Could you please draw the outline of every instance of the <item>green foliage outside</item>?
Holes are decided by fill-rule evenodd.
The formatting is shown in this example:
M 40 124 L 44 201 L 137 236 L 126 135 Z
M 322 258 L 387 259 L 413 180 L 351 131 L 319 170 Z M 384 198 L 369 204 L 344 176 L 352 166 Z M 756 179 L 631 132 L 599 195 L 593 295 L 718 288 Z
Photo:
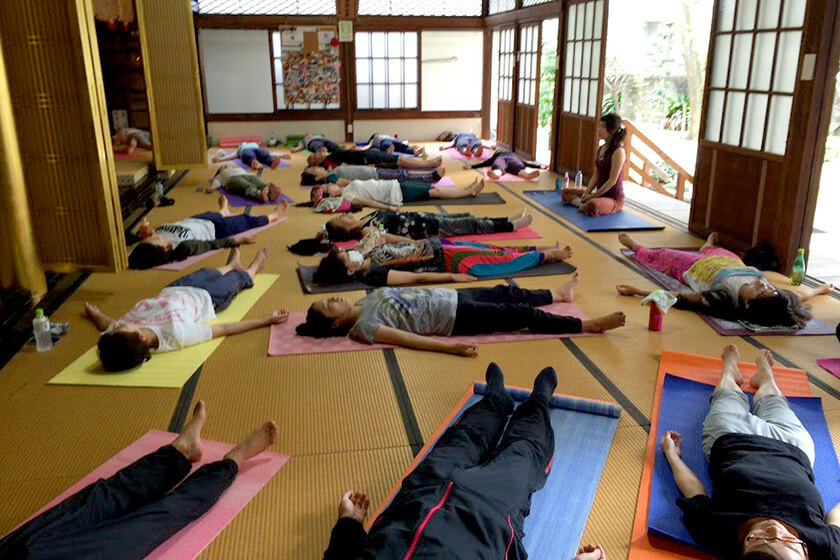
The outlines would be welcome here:
M 550 126 L 554 107 L 554 99 L 556 72 L 556 51 L 552 50 L 550 51 L 543 51 L 539 89 L 539 100 L 538 125 L 540 128 Z

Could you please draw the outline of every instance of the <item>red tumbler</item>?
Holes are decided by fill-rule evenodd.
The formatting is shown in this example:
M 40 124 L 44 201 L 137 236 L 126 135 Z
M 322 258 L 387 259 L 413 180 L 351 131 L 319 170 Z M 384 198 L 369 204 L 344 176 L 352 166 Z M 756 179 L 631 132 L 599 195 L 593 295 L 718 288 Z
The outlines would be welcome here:
M 650 309 L 648 329 L 652 331 L 661 331 L 662 327 L 663 318 L 663 314 L 657 304 L 652 301 L 649 305 Z

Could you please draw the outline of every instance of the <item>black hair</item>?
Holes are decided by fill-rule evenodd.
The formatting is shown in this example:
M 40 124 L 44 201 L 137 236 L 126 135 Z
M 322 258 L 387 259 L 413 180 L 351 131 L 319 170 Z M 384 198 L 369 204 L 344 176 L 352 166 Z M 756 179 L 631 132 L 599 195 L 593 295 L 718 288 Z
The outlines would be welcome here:
M 327 182 L 326 178 L 322 179 L 318 179 L 314 174 L 310 172 L 305 171 L 301 173 L 301 186 L 310 186 L 321 185 Z
M 320 262 L 318 267 L 313 275 L 313 279 L 317 284 L 328 285 L 345 283 L 350 281 L 350 277 L 344 264 L 338 256 L 339 252 L 337 248 L 333 247 L 325 257 Z
M 767 243 L 762 243 L 747 250 L 742 261 L 748 266 L 752 266 L 761 270 L 775 271 L 779 270 L 781 263 L 775 255 L 773 248 Z
M 838 340 L 839 343 L 840 341 L 840 324 L 839 322 L 836 328 L 836 336 Z
M 326 338 L 330 337 L 347 336 L 353 325 L 344 325 L 334 326 L 334 320 L 327 317 L 316 310 L 313 305 L 308 309 L 305 322 L 296 327 L 296 333 L 299 335 L 317 338 Z
M 98 342 L 99 357 L 105 370 L 112 372 L 119 372 L 134 368 L 140 365 L 151 358 L 149 345 L 141 338 L 139 332 L 110 332 L 101 335 Z
M 289 251 L 295 254 L 309 256 L 319 253 L 323 253 L 327 252 L 332 248 L 332 244 L 324 237 L 317 236 L 313 238 L 303 239 L 287 247 Z
M 797 296 L 789 290 L 778 290 L 776 294 L 772 296 L 752 299 L 744 309 L 743 318 L 746 322 L 764 326 L 776 326 L 781 325 L 799 328 L 804 327 L 812 316 L 810 312 Z
M 610 135 L 603 157 L 605 159 L 611 156 L 614 152 L 624 140 L 626 136 L 626 129 L 622 124 L 622 119 L 617 113 L 609 113 L 601 116 L 600 120 L 604 125 L 607 131 Z
M 170 250 L 154 244 L 140 242 L 132 251 L 128 257 L 129 268 L 141 270 L 147 269 L 167 263 L 170 259 Z
M 337 242 L 354 240 L 358 240 L 362 239 L 363 235 L 361 228 L 359 228 L 348 231 L 338 227 L 333 224 L 332 219 L 325 224 L 325 231 L 330 242 Z

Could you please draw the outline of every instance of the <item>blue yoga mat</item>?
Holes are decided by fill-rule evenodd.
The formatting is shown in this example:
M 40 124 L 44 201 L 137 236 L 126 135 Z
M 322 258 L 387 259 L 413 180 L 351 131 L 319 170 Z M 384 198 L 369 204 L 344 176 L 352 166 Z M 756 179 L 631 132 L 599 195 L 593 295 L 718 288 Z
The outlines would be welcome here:
M 679 432 L 683 440 L 682 459 L 696 474 L 707 490 L 711 493 L 712 486 L 708 471 L 708 465 L 702 449 L 702 423 L 709 409 L 709 398 L 714 390 L 713 386 L 668 374 L 664 381 L 659 412 L 656 441 L 660 441 L 666 431 L 671 430 Z M 814 472 L 817 487 L 822 495 L 827 511 L 840 501 L 840 469 L 823 411 L 821 399 L 810 397 L 788 397 L 792 409 L 809 432 L 815 443 L 816 457 Z M 648 533 L 656 536 L 670 538 L 689 545 L 704 549 L 693 540 L 682 520 L 682 512 L 675 502 L 680 495 L 666 458 L 657 443 L 652 479 L 648 521 Z M 747 393 L 751 401 L 753 393 Z
M 551 471 L 544 487 L 532 496 L 531 511 L 524 524 L 524 545 L 531 560 L 571 559 L 576 553 L 612 442 L 622 408 L 618 405 L 565 397 L 554 396 L 550 404 L 550 417 L 555 436 L 555 449 Z M 482 399 L 487 386 L 477 382 L 473 388 L 474 393 L 453 418 L 453 424 L 468 407 Z M 508 389 L 518 405 L 530 396 L 530 391 Z
M 569 221 L 581 229 L 588 232 L 640 230 L 663 230 L 664 226 L 655 224 L 624 210 L 614 214 L 594 217 L 580 213 L 576 207 L 563 203 L 560 193 L 555 190 L 541 190 L 537 191 L 524 191 L 527 196 Z

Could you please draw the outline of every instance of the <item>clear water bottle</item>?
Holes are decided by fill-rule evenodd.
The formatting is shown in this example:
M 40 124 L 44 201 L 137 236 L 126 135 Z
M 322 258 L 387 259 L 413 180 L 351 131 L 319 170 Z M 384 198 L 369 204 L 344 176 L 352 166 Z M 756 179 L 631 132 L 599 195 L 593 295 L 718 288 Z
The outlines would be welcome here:
M 804 248 L 799 248 L 793 264 L 791 273 L 790 284 L 796 286 L 801 285 L 805 274 L 805 268 L 806 270 L 804 255 Z
M 575 176 L 575 188 L 578 189 L 582 188 L 583 180 L 582 170 L 578 170 Z
M 163 180 L 157 180 L 155 186 L 155 193 L 158 198 L 159 199 L 163 198 L 164 194 Z
M 33 320 L 33 331 L 36 344 L 36 348 L 38 352 L 46 352 L 52 349 L 53 345 L 49 318 L 45 316 L 42 308 L 36 309 L 35 317 Z

